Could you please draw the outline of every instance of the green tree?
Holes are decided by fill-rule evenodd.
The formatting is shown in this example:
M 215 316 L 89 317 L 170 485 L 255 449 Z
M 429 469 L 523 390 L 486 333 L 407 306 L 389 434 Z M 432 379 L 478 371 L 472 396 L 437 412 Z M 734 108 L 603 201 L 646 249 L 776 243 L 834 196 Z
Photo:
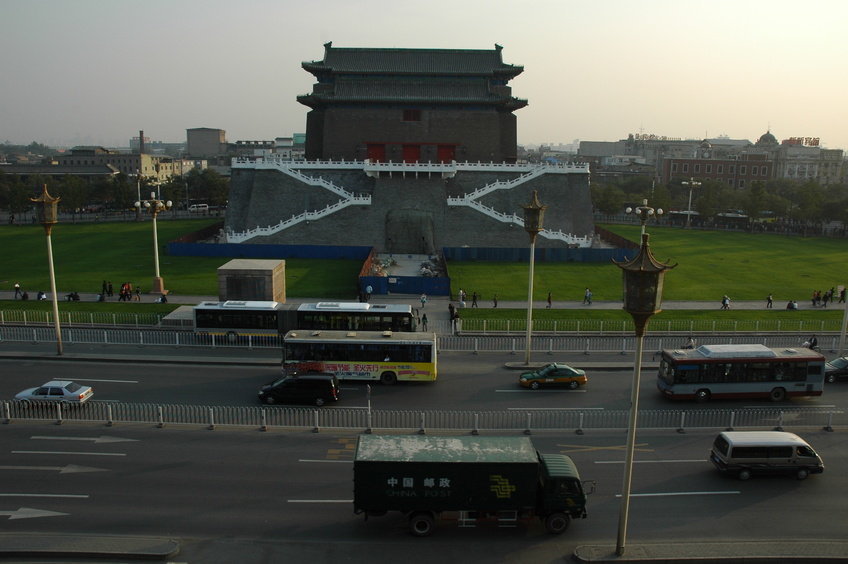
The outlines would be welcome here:
M 59 204 L 59 208 L 72 214 L 72 221 L 76 222 L 76 214 L 81 208 L 90 202 L 90 198 L 91 190 L 86 182 L 78 176 L 71 175 L 67 175 L 63 178 L 57 195 L 61 198 Z
M 597 184 L 593 183 L 590 188 L 593 204 L 596 209 L 602 213 L 607 214 L 618 214 L 623 212 L 626 197 L 623 191 L 614 185 L 608 184 Z
M 752 223 L 761 217 L 766 205 L 767 195 L 765 189 L 765 183 L 761 181 L 753 181 L 748 190 L 744 192 L 741 201 L 741 208 L 749 217 Z

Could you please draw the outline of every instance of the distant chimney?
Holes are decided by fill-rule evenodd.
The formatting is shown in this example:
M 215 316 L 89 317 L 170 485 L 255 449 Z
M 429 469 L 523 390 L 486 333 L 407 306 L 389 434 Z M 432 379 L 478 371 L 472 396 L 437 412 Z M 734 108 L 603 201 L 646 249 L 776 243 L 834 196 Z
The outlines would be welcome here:
M 142 129 L 140 132 L 139 130 L 139 154 L 144 154 L 144 133 Z

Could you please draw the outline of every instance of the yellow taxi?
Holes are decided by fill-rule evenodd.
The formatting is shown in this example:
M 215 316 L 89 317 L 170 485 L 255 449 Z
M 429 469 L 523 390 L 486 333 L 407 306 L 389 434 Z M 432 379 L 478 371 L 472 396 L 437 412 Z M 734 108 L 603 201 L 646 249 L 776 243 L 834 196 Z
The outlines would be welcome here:
M 519 381 L 520 385 L 534 390 L 544 386 L 564 386 L 572 389 L 576 389 L 580 386 L 586 384 L 588 380 L 585 371 L 573 368 L 565 364 L 557 363 L 551 363 L 536 371 L 520 374 Z

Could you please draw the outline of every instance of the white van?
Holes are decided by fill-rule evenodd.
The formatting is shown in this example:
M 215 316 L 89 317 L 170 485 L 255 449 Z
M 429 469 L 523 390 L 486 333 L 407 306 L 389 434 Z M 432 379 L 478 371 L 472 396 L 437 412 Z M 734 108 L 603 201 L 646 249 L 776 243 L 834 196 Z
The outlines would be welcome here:
M 196 204 L 190 205 L 188 209 L 189 213 L 199 213 L 204 214 L 208 213 L 209 208 L 208 204 Z
M 710 461 L 722 472 L 736 475 L 741 480 L 748 480 L 754 472 L 758 474 L 775 473 L 789 473 L 801 481 L 810 475 L 823 473 L 824 465 L 821 459 L 809 444 L 793 433 L 773 431 L 745 431 L 743 432 L 722 432 L 716 437 L 710 453 Z

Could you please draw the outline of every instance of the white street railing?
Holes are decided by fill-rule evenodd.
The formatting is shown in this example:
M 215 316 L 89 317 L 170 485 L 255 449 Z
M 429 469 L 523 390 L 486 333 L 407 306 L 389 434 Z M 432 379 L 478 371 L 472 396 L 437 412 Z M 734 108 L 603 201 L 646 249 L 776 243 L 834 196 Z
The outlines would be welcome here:
M 627 429 L 629 422 L 629 411 L 599 409 L 480 411 L 395 410 L 324 407 L 319 409 L 291 407 L 259 407 L 139 404 L 93 401 L 77 406 L 63 407 L 57 404 L 41 404 L 27 405 L 12 401 L 4 401 L 1 406 L 5 423 L 20 420 L 46 420 L 61 423 L 72 421 L 87 422 L 102 422 L 110 426 L 122 423 L 156 424 L 160 428 L 169 425 L 203 425 L 210 429 L 220 426 L 257 428 L 261 430 L 306 428 L 317 432 L 322 429 L 387 430 L 425 433 L 429 430 L 463 431 L 475 434 L 484 431 L 531 434 L 538 431 L 576 432 L 618 430 Z M 761 429 L 824 429 L 829 431 L 848 426 L 847 414 L 839 409 L 816 408 L 774 408 L 672 410 L 644 410 L 639 412 L 638 429 L 696 430 Z
M 278 335 L 256 336 L 194 334 L 190 331 L 61 327 L 62 341 L 69 347 L 78 344 L 177 347 L 282 349 L 282 338 Z M 619 335 L 565 334 L 547 334 L 538 331 L 531 339 L 532 352 L 552 354 L 561 353 L 603 354 L 616 353 L 625 355 L 635 352 L 636 340 L 632 333 Z M 438 334 L 438 350 L 445 352 L 505 352 L 514 354 L 525 350 L 525 335 L 470 335 L 460 326 L 458 332 L 448 326 L 448 332 Z M 751 333 L 717 333 L 709 335 L 697 334 L 698 344 L 762 344 L 774 348 L 788 347 L 795 348 L 802 346 L 806 336 L 800 333 L 766 335 Z M 42 326 L 0 326 L 0 342 L 52 343 L 56 340 L 55 329 L 46 324 Z M 670 334 L 651 332 L 645 339 L 645 351 L 653 351 L 681 346 L 688 333 Z M 818 332 L 821 350 L 835 351 L 838 344 L 838 332 L 827 335 Z M 427 329 L 438 329 L 431 322 Z

